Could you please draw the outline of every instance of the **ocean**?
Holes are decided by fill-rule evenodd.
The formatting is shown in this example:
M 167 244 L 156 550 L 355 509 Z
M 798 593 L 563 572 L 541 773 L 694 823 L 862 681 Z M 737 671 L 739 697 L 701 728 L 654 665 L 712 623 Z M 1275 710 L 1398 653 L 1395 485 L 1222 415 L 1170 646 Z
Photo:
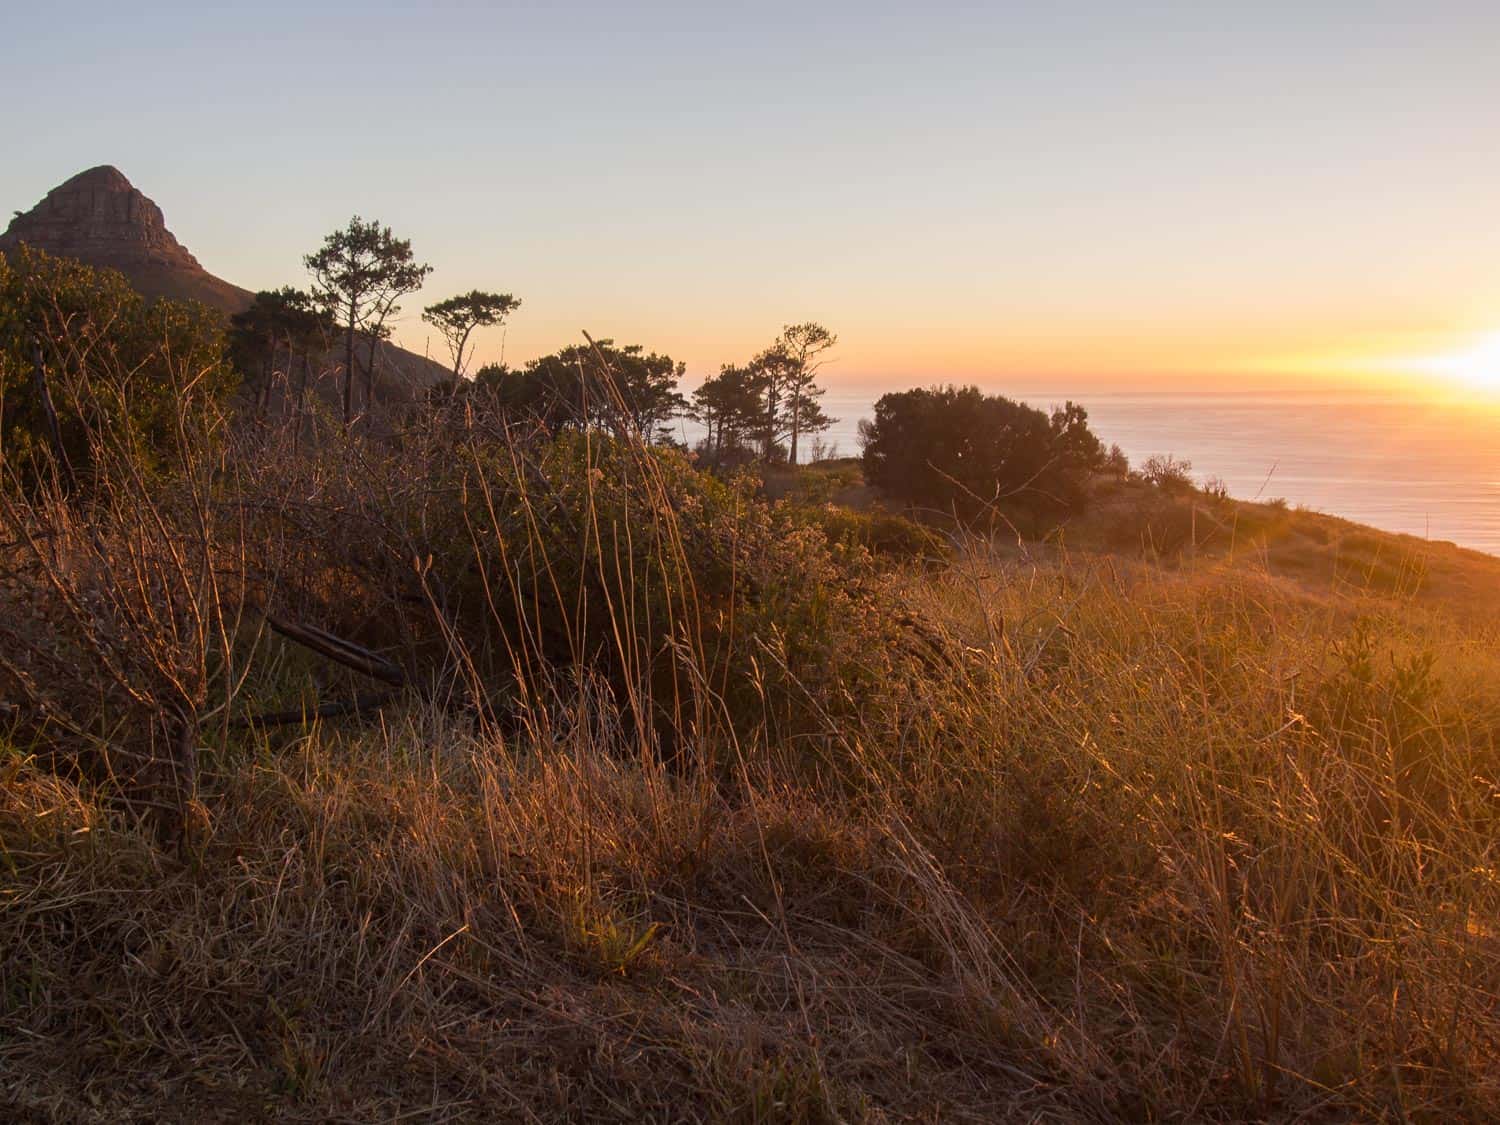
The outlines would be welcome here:
M 1299 392 L 1097 392 L 985 387 L 1044 408 L 1070 397 L 1087 407 L 1091 426 L 1106 444 L 1118 443 L 1135 465 L 1154 453 L 1168 453 L 1191 462 L 1194 478 L 1220 477 L 1236 499 L 1277 499 L 1392 531 L 1441 540 L 1500 555 L 1500 401 L 1420 401 L 1355 393 Z M 858 455 L 857 424 L 870 416 L 880 391 L 831 387 L 823 401 L 826 412 L 839 420 L 825 436 L 844 455 Z

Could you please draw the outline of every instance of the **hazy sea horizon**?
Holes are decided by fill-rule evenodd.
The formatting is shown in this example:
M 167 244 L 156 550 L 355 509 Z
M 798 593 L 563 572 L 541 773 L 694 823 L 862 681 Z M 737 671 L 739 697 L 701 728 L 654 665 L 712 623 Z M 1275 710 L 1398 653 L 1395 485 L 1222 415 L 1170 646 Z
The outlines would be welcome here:
M 1350 391 L 1176 391 L 1090 391 L 1057 387 L 985 387 L 1044 408 L 1071 398 L 1088 408 L 1091 426 L 1106 444 L 1118 443 L 1134 465 L 1159 452 L 1191 461 L 1193 478 L 1221 477 L 1235 498 L 1247 500 L 1283 498 L 1290 503 L 1387 530 L 1443 541 L 1500 555 L 1500 401 L 1421 400 L 1409 394 Z M 823 399 L 825 411 L 839 420 L 825 436 L 843 456 L 858 456 L 857 422 L 872 416 L 874 401 L 890 387 L 835 387 Z

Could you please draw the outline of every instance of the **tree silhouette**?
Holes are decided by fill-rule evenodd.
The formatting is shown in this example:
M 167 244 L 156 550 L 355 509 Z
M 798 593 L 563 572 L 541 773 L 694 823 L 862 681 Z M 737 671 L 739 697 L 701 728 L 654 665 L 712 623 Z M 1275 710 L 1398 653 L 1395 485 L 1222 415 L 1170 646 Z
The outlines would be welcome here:
M 314 278 L 313 293 L 345 329 L 345 363 L 342 398 L 343 420 L 346 427 L 352 420 L 352 391 L 357 333 L 364 332 L 370 341 L 365 368 L 365 404 L 367 410 L 373 401 L 376 356 L 380 340 L 388 335 L 387 320 L 399 310 L 398 299 L 420 288 L 432 267 L 415 262 L 409 240 L 395 239 L 390 228 L 374 221 L 366 222 L 355 214 L 345 228 L 328 234 L 321 248 L 303 259 Z
M 501 410 L 514 417 L 526 417 L 554 433 L 566 429 L 584 430 L 591 427 L 631 433 L 651 442 L 662 438 L 667 423 L 686 408 L 686 401 L 676 388 L 685 371 L 685 366 L 665 355 L 646 352 L 641 345 L 618 346 L 605 338 L 592 345 L 572 346 L 528 362 L 524 369 L 515 372 L 500 365 L 487 365 L 476 374 L 475 384 L 493 396 Z
M 717 463 L 742 452 L 746 437 L 756 432 L 761 420 L 762 410 L 757 374 L 747 366 L 723 365 L 719 374 L 708 378 L 693 392 L 691 416 L 706 427 L 703 453 Z
M 775 460 L 780 441 L 784 434 L 786 419 L 784 404 L 788 374 L 789 358 L 774 345 L 755 356 L 748 367 L 759 404 L 759 431 L 762 461 L 770 462 Z
M 1088 476 L 1104 464 L 1104 449 L 1087 426 L 1087 411 L 1073 403 L 1051 414 L 997 395 L 987 397 L 976 387 L 949 387 L 889 393 L 876 402 L 874 420 L 860 423 L 866 480 L 909 505 L 950 513 L 967 522 L 1000 513 L 1025 516 L 1037 521 L 1077 510 L 1085 501 Z
M 274 379 L 276 360 L 284 348 L 287 358 L 286 377 L 299 355 L 303 369 L 296 396 L 299 409 L 306 386 L 312 353 L 327 349 L 327 339 L 332 326 L 330 316 L 308 292 L 291 287 L 284 287 L 278 290 L 257 292 L 249 308 L 231 317 L 229 337 L 232 358 L 243 374 L 259 376 L 257 406 L 263 413 L 268 403 Z
M 825 361 L 826 354 L 837 344 L 837 337 L 823 326 L 813 322 L 785 326 L 776 347 L 784 357 L 785 385 L 790 436 L 789 461 L 796 465 L 799 454 L 799 437 L 804 433 L 822 432 L 834 422 L 823 413 L 817 400 L 826 392 L 815 384 L 815 376 Z
M 797 461 L 800 435 L 827 429 L 834 421 L 823 414 L 816 401 L 825 391 L 816 385 L 815 378 L 827 352 L 836 344 L 838 338 L 819 324 L 809 322 L 786 326 L 775 342 L 752 360 L 750 369 L 756 380 L 762 405 L 761 442 L 763 459 L 774 460 L 783 439 L 788 441 L 787 457 L 793 464 Z
M 494 326 L 503 322 L 505 317 L 520 306 L 520 300 L 510 295 L 473 290 L 466 294 L 458 295 L 429 306 L 424 310 L 423 320 L 439 329 L 443 335 L 453 359 L 454 379 L 462 379 L 464 353 L 471 334 L 477 328 Z

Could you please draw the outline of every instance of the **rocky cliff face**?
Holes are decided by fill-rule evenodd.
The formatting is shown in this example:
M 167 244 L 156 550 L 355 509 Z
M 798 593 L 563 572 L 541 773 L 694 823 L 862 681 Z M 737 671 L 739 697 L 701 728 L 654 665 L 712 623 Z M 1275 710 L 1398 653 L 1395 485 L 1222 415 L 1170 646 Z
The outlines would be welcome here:
M 247 307 L 251 294 L 208 273 L 166 227 L 161 209 L 137 189 L 113 166 L 99 166 L 78 174 L 49 192 L 32 210 L 16 216 L 0 239 L 0 253 L 23 243 L 53 255 L 74 258 L 87 264 L 119 270 L 144 295 L 196 300 L 231 313 Z

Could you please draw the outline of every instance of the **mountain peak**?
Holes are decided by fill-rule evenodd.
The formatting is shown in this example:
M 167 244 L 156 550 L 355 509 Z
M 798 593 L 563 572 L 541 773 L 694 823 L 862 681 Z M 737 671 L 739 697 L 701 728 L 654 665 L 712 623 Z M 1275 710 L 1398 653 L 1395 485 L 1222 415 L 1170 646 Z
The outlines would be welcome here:
M 162 208 L 132 185 L 128 178 L 113 165 L 98 165 L 74 175 L 49 192 L 30 212 L 18 213 L 0 239 L 0 252 L 12 250 L 23 244 L 54 256 L 72 258 L 88 265 L 118 270 L 147 297 L 189 298 L 231 313 L 248 306 L 251 294 L 208 273 L 166 227 Z
M 114 166 L 102 165 L 77 174 L 49 192 L 32 210 L 16 217 L 0 240 L 0 251 L 22 243 L 51 254 L 76 258 L 89 264 L 116 268 L 128 273 L 132 267 L 157 266 L 189 271 L 202 271 L 198 262 L 166 228 L 162 209 L 138 190 Z
M 116 167 L 107 164 L 93 167 L 77 174 L 70 178 L 54 190 L 60 192 L 74 192 L 84 190 L 123 192 L 129 193 L 136 190 L 125 175 Z

